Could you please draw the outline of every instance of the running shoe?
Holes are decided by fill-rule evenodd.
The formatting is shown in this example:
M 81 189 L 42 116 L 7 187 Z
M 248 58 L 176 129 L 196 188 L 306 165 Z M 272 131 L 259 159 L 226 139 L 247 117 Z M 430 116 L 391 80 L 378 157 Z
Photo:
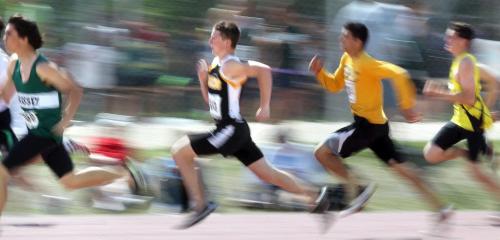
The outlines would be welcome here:
M 180 229 L 186 229 L 191 227 L 195 225 L 203 220 L 209 215 L 213 212 L 215 211 L 218 206 L 216 203 L 212 202 L 208 202 L 204 208 L 200 211 L 196 211 L 192 213 L 184 223 L 179 226 Z

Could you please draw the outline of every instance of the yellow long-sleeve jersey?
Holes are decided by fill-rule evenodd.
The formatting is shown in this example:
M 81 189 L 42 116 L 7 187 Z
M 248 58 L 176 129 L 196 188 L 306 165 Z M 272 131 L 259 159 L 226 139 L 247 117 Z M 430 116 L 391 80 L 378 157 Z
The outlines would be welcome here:
M 392 84 L 396 91 L 400 109 L 407 109 L 414 106 L 416 93 L 415 88 L 410 80 L 407 71 L 402 68 L 390 63 L 374 59 L 364 51 L 359 57 L 353 58 L 346 53 L 343 54 L 338 67 L 334 73 L 330 73 L 323 68 L 316 76 L 319 83 L 326 89 L 332 92 L 338 92 L 345 88 L 348 95 L 352 113 L 356 115 L 367 119 L 370 123 L 377 124 L 383 124 L 388 121 L 383 109 L 383 92 L 381 80 L 386 79 L 392 80 Z

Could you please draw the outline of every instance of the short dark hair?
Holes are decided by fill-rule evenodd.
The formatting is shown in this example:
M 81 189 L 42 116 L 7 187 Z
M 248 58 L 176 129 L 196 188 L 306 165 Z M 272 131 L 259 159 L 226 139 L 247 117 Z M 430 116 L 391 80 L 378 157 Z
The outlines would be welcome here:
M 4 30 L 5 26 L 4 21 L 3 23 L 3 19 L 4 18 L 0 17 L 0 32 Z
M 239 40 L 240 36 L 240 31 L 238 27 L 234 22 L 220 21 L 214 27 L 214 29 L 220 32 L 222 37 L 226 39 L 230 39 L 232 48 L 236 48 L 236 46 Z
M 470 40 L 474 39 L 475 35 L 475 33 L 471 25 L 463 22 L 451 22 L 448 28 L 455 31 L 457 35 L 461 38 L 466 39 L 470 41 Z
M 43 44 L 43 41 L 37 25 L 34 21 L 29 20 L 22 16 L 18 14 L 15 15 L 9 18 L 8 23 L 13 25 L 15 28 L 18 34 L 21 38 L 27 37 L 29 43 L 35 50 L 40 48 Z
M 344 28 L 350 32 L 353 37 L 358 39 L 362 41 L 363 47 L 364 47 L 368 41 L 369 37 L 369 32 L 367 27 L 363 23 L 357 22 L 347 22 L 344 26 Z

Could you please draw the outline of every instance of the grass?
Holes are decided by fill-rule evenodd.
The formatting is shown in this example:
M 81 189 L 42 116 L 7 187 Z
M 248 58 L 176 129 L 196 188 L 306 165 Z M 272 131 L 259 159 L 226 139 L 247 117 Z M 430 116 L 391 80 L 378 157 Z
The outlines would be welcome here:
M 74 214 L 104 213 L 89 207 L 89 190 L 80 190 L 68 192 L 61 187 L 47 167 L 42 164 L 36 164 L 26 168 L 26 176 L 38 186 L 43 187 L 37 192 L 31 192 L 15 187 L 9 188 L 9 198 L 6 210 L 8 214 L 45 213 L 49 212 L 56 213 L 61 209 L 60 213 Z M 436 166 L 426 166 L 418 154 L 425 143 L 419 142 L 401 143 L 407 148 L 413 149 L 414 155 L 409 160 L 419 167 L 420 175 L 435 188 L 443 199 L 454 204 L 459 209 L 471 209 L 480 210 L 493 209 L 497 207 L 493 197 L 471 178 L 467 172 L 464 160 L 449 161 Z M 369 151 L 364 151 L 344 161 L 352 168 L 366 178 L 375 181 L 378 185 L 378 189 L 367 207 L 367 211 L 392 211 L 415 210 L 425 210 L 429 208 L 414 190 L 407 184 L 393 173 Z M 213 195 L 222 205 L 219 211 L 228 212 L 238 212 L 247 210 L 235 207 L 224 199 L 228 196 L 234 197 L 237 193 L 250 190 L 243 187 L 242 179 L 245 167 L 235 159 L 225 159 L 215 155 L 212 160 L 208 163 L 204 174 L 207 185 Z M 164 150 L 137 150 L 134 155 L 141 160 L 161 156 L 167 156 L 168 152 Z M 71 201 L 59 202 L 52 202 L 48 199 L 40 196 L 46 194 L 71 198 Z M 130 209 L 124 213 L 140 213 L 150 211 L 163 211 L 153 208 L 148 210 L 140 209 Z M 75 157 L 75 161 L 79 167 L 85 164 L 83 157 Z M 498 141 L 494 145 L 499 146 Z

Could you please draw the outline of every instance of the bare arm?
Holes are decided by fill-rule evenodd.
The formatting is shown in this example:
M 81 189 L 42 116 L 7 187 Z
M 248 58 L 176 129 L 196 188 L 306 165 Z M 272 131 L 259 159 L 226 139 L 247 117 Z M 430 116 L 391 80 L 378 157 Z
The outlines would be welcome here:
M 474 75 L 474 64 L 469 58 L 465 58 L 461 61 L 457 75 L 457 79 L 461 86 L 463 90 L 459 93 L 454 94 L 445 89 L 441 88 L 439 85 L 434 83 L 430 81 L 426 82 L 424 89 L 424 93 L 429 96 L 435 97 L 439 99 L 454 103 L 470 105 L 473 105 L 475 101 L 475 95 L 474 88 L 475 90 Z
M 268 119 L 270 114 L 271 98 L 271 94 L 273 86 L 273 79 L 271 73 L 271 68 L 268 66 L 259 62 L 249 61 L 248 66 L 249 64 L 247 77 L 256 77 L 259 84 L 260 98 L 260 108 L 261 112 L 266 109 L 268 113 L 266 115 L 264 112 L 263 116 L 259 116 L 259 114 L 257 111 L 257 120 L 262 121 Z
M 71 75 L 67 72 L 63 70 L 58 68 L 54 63 L 47 63 L 38 65 L 36 70 L 37 72 L 44 82 L 52 86 L 62 93 L 67 96 L 61 121 L 57 125 L 54 130 L 57 133 L 61 135 L 63 131 L 69 124 L 78 110 L 83 92 L 82 88 L 77 84 L 76 84 Z
M 238 79 L 239 82 L 249 77 L 253 77 L 257 78 L 260 94 L 260 105 L 258 109 L 256 115 L 256 119 L 261 122 L 270 118 L 270 105 L 272 89 L 272 80 L 271 69 L 268 65 L 255 61 L 249 61 L 246 63 L 242 63 L 233 61 L 229 64 L 224 67 L 224 75 L 230 76 L 231 79 Z
M 208 105 L 208 88 L 207 84 L 208 76 L 208 66 L 205 60 L 204 59 L 200 59 L 197 64 L 197 71 L 198 77 L 200 84 L 200 90 L 203 98 L 206 104 L 207 103 Z

